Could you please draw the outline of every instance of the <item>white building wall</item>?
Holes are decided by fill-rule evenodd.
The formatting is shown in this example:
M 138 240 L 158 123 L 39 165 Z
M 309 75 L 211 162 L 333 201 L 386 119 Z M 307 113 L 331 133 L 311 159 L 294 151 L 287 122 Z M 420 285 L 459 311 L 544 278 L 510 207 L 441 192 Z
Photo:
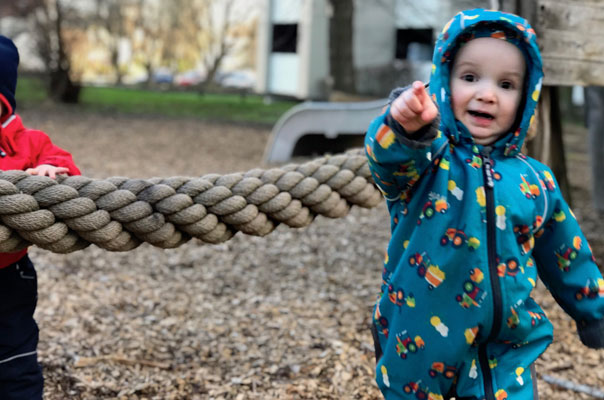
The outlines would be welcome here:
M 422 29 L 442 26 L 444 22 L 441 23 L 441 15 L 448 14 L 449 8 L 448 2 L 433 0 L 416 1 L 410 0 L 394 0 L 395 4 L 394 10 L 395 12 L 396 28 L 401 28 Z
M 393 61 L 395 55 L 396 23 L 394 11 L 394 0 L 382 0 L 378 1 L 356 0 L 353 6 L 355 6 L 353 20 L 354 35 L 353 44 L 353 55 L 355 67 L 360 68 L 384 65 L 389 64 Z
M 297 43 L 296 53 L 276 53 L 270 52 L 268 69 L 269 73 L 268 78 L 268 91 L 277 94 L 294 96 L 298 97 L 300 78 L 300 73 L 304 70 L 304 66 L 301 66 L 301 59 L 299 51 L 302 33 L 300 28 L 301 22 L 303 4 L 303 0 L 274 0 L 269 2 L 271 5 L 271 24 L 293 24 L 298 24 Z M 272 31 L 272 25 L 268 29 Z M 269 41 L 269 51 L 271 50 Z
M 257 92 L 289 95 L 303 99 L 319 99 L 325 97 L 330 78 L 329 63 L 329 21 L 328 0 L 256 0 L 262 2 L 265 10 L 261 18 L 258 35 L 257 80 Z M 449 19 L 460 10 L 475 7 L 489 7 L 490 0 L 355 0 L 353 27 L 353 60 L 355 69 L 360 72 L 357 78 L 364 79 L 364 89 L 370 89 L 367 85 L 376 80 L 375 73 L 381 74 L 379 79 L 387 81 L 398 71 L 402 74 L 408 74 L 409 78 L 428 80 L 431 61 L 405 61 L 407 66 L 400 70 L 400 61 L 395 59 L 396 33 L 397 29 L 433 29 L 435 39 Z M 298 40 L 296 53 L 272 53 L 272 23 L 298 23 Z
M 271 0 L 272 6 L 270 10 L 271 21 L 279 23 L 298 23 L 302 14 L 303 0 Z M 308 0 L 304 0 L 305 4 Z
M 329 74 L 328 19 L 326 5 L 326 0 L 262 0 L 266 13 L 262 14 L 258 29 L 257 80 L 256 88 L 257 92 L 291 96 L 303 99 L 320 99 L 325 97 L 326 91 L 326 84 Z M 283 24 L 298 24 L 296 53 L 272 53 L 272 27 L 274 23 Z
M 268 80 L 268 91 L 275 94 L 299 97 L 299 86 L 301 69 L 300 68 L 300 55 L 293 53 L 274 53 L 269 56 L 269 64 L 268 66 L 270 73 Z

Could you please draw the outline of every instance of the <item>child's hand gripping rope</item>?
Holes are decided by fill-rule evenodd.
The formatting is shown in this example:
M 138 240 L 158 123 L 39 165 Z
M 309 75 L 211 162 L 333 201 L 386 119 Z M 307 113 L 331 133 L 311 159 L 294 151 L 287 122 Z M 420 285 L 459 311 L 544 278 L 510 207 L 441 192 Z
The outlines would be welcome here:
M 25 172 L 31 175 L 43 176 L 47 176 L 53 179 L 56 179 L 56 176 L 60 174 L 65 174 L 69 173 L 69 168 L 63 167 L 57 167 L 52 165 L 46 164 L 42 164 L 34 168 L 28 168 Z
M 390 110 L 391 115 L 404 129 L 408 133 L 413 133 L 430 123 L 438 116 L 438 110 L 428 93 L 423 82 L 419 81 L 415 81 L 412 85 L 412 87 L 404 92 L 392 102 Z

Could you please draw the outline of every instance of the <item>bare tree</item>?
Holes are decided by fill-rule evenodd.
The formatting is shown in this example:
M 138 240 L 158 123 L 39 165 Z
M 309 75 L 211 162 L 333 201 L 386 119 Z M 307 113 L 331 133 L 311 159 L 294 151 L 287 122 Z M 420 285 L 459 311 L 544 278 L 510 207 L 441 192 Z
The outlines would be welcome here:
M 172 0 L 169 5 L 165 5 L 159 21 L 153 25 L 156 30 L 155 34 L 160 35 L 165 43 L 160 50 L 160 63 L 174 70 L 179 71 L 201 67 L 206 73 L 205 79 L 199 88 L 201 92 L 205 91 L 213 84 L 216 74 L 222 66 L 224 59 L 236 50 L 236 43 L 234 31 L 238 24 L 243 23 L 237 16 L 246 15 L 244 10 L 239 14 L 235 15 L 235 0 Z
M 77 10 L 64 4 L 59 0 L 28 0 L 23 2 L 13 2 L 12 11 L 17 15 L 28 20 L 32 28 L 32 33 L 36 51 L 46 67 L 49 94 L 52 99 L 63 102 L 73 103 L 78 101 L 80 86 L 74 80 L 72 76 L 70 54 L 70 45 L 76 40 L 75 35 L 68 35 L 65 27 L 77 25 Z
M 74 18 L 74 10 L 63 6 L 60 0 L 40 0 L 40 5 L 35 14 L 36 40 L 38 52 L 47 65 L 49 78 L 49 91 L 51 98 L 60 102 L 77 103 L 79 99 L 80 86 L 72 80 L 69 41 L 65 32 L 66 20 Z
M 122 0 L 96 0 L 96 10 L 95 21 L 97 25 L 105 31 L 108 35 L 103 41 L 110 54 L 110 58 L 116 77 L 116 82 L 118 85 L 122 83 L 122 71 L 119 62 L 119 41 L 126 36 L 126 21 L 124 15 L 125 8 L 130 2 Z
M 203 64 L 207 72 L 206 78 L 202 89 L 206 88 L 213 83 L 217 72 L 226 56 L 230 53 L 233 47 L 233 43 L 229 41 L 228 35 L 233 23 L 232 18 L 232 12 L 234 0 L 227 0 L 220 2 L 222 9 L 217 9 L 216 1 L 205 0 L 205 12 L 202 16 L 203 18 L 201 27 L 205 28 L 205 34 L 201 36 L 200 42 L 203 60 Z M 220 23 L 217 23 L 213 13 L 220 13 Z
M 136 38 L 131 38 L 133 46 L 133 53 L 134 61 L 142 65 L 145 69 L 147 73 L 147 84 L 151 83 L 153 71 L 162 65 L 162 56 L 165 43 L 167 43 L 166 34 L 165 14 L 157 2 L 146 0 L 137 0 L 137 16 L 133 33 Z
M 171 46 L 164 48 L 164 59 L 171 59 L 177 57 L 181 64 L 191 67 L 197 64 L 202 66 L 206 73 L 205 80 L 200 87 L 201 92 L 213 84 L 216 75 L 225 57 L 229 55 L 233 49 L 234 44 L 230 32 L 235 22 L 233 14 L 234 0 L 173 0 L 171 12 L 167 12 L 172 28 L 169 32 Z M 186 14 L 181 12 L 187 10 Z
M 234 17 L 234 0 L 173 0 L 169 1 L 145 0 L 93 0 L 85 8 L 83 2 L 63 0 L 25 0 L 13 3 L 11 9 L 29 19 L 36 50 L 48 71 L 50 96 L 65 103 L 78 101 L 79 88 L 76 71 L 83 69 L 81 59 L 71 59 L 74 51 L 86 52 L 90 47 L 90 34 L 95 34 L 97 49 L 99 43 L 107 48 L 118 85 L 122 81 L 123 67 L 120 63 L 120 41 L 130 42 L 132 52 L 131 63 L 141 65 L 147 70 L 148 80 L 152 79 L 154 72 L 161 67 L 166 67 L 175 72 L 201 68 L 206 72 L 205 86 L 212 83 L 225 58 L 235 50 L 235 42 L 242 42 L 241 37 L 236 41 L 234 31 L 243 24 Z M 29 8 L 22 7 L 27 2 Z

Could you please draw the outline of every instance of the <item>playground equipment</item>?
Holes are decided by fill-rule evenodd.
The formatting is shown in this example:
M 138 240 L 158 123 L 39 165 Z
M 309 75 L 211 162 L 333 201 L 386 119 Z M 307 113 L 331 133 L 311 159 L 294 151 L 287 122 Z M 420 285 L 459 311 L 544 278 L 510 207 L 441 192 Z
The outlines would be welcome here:
M 361 141 L 369 122 L 379 114 L 381 109 L 388 103 L 388 99 L 381 99 L 372 101 L 360 102 L 305 102 L 295 106 L 284 114 L 275 125 L 266 148 L 264 158 L 267 163 L 277 163 L 289 161 L 294 154 L 296 146 L 305 135 L 320 134 L 329 139 L 340 139 L 344 136 L 357 136 Z
M 340 218 L 347 214 L 351 206 L 373 207 L 381 202 L 382 196 L 373 184 L 364 153 L 359 149 L 340 155 L 316 159 L 303 164 L 292 164 L 267 170 L 255 169 L 246 172 L 221 176 L 214 174 L 196 178 L 178 177 L 143 180 L 116 177 L 105 180 L 95 180 L 82 176 L 60 177 L 56 181 L 47 177 L 31 176 L 22 171 L 0 171 L 0 252 L 14 252 L 32 244 L 57 253 L 66 253 L 85 248 L 92 243 L 109 251 L 127 251 L 144 242 L 163 248 L 176 248 L 193 237 L 207 243 L 218 243 L 228 240 L 239 231 L 250 235 L 265 236 L 282 223 L 292 227 L 306 227 L 318 214 L 332 218 Z

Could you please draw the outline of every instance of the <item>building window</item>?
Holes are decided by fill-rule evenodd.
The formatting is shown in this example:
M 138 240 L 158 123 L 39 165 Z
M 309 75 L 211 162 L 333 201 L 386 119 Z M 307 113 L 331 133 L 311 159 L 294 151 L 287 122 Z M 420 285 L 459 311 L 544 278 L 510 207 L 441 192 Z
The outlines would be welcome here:
M 432 59 L 433 45 L 433 29 L 397 29 L 396 48 L 395 59 L 406 59 L 412 61 L 428 61 Z
M 289 53 L 295 53 L 297 48 L 297 24 L 274 24 L 273 29 L 272 52 Z

